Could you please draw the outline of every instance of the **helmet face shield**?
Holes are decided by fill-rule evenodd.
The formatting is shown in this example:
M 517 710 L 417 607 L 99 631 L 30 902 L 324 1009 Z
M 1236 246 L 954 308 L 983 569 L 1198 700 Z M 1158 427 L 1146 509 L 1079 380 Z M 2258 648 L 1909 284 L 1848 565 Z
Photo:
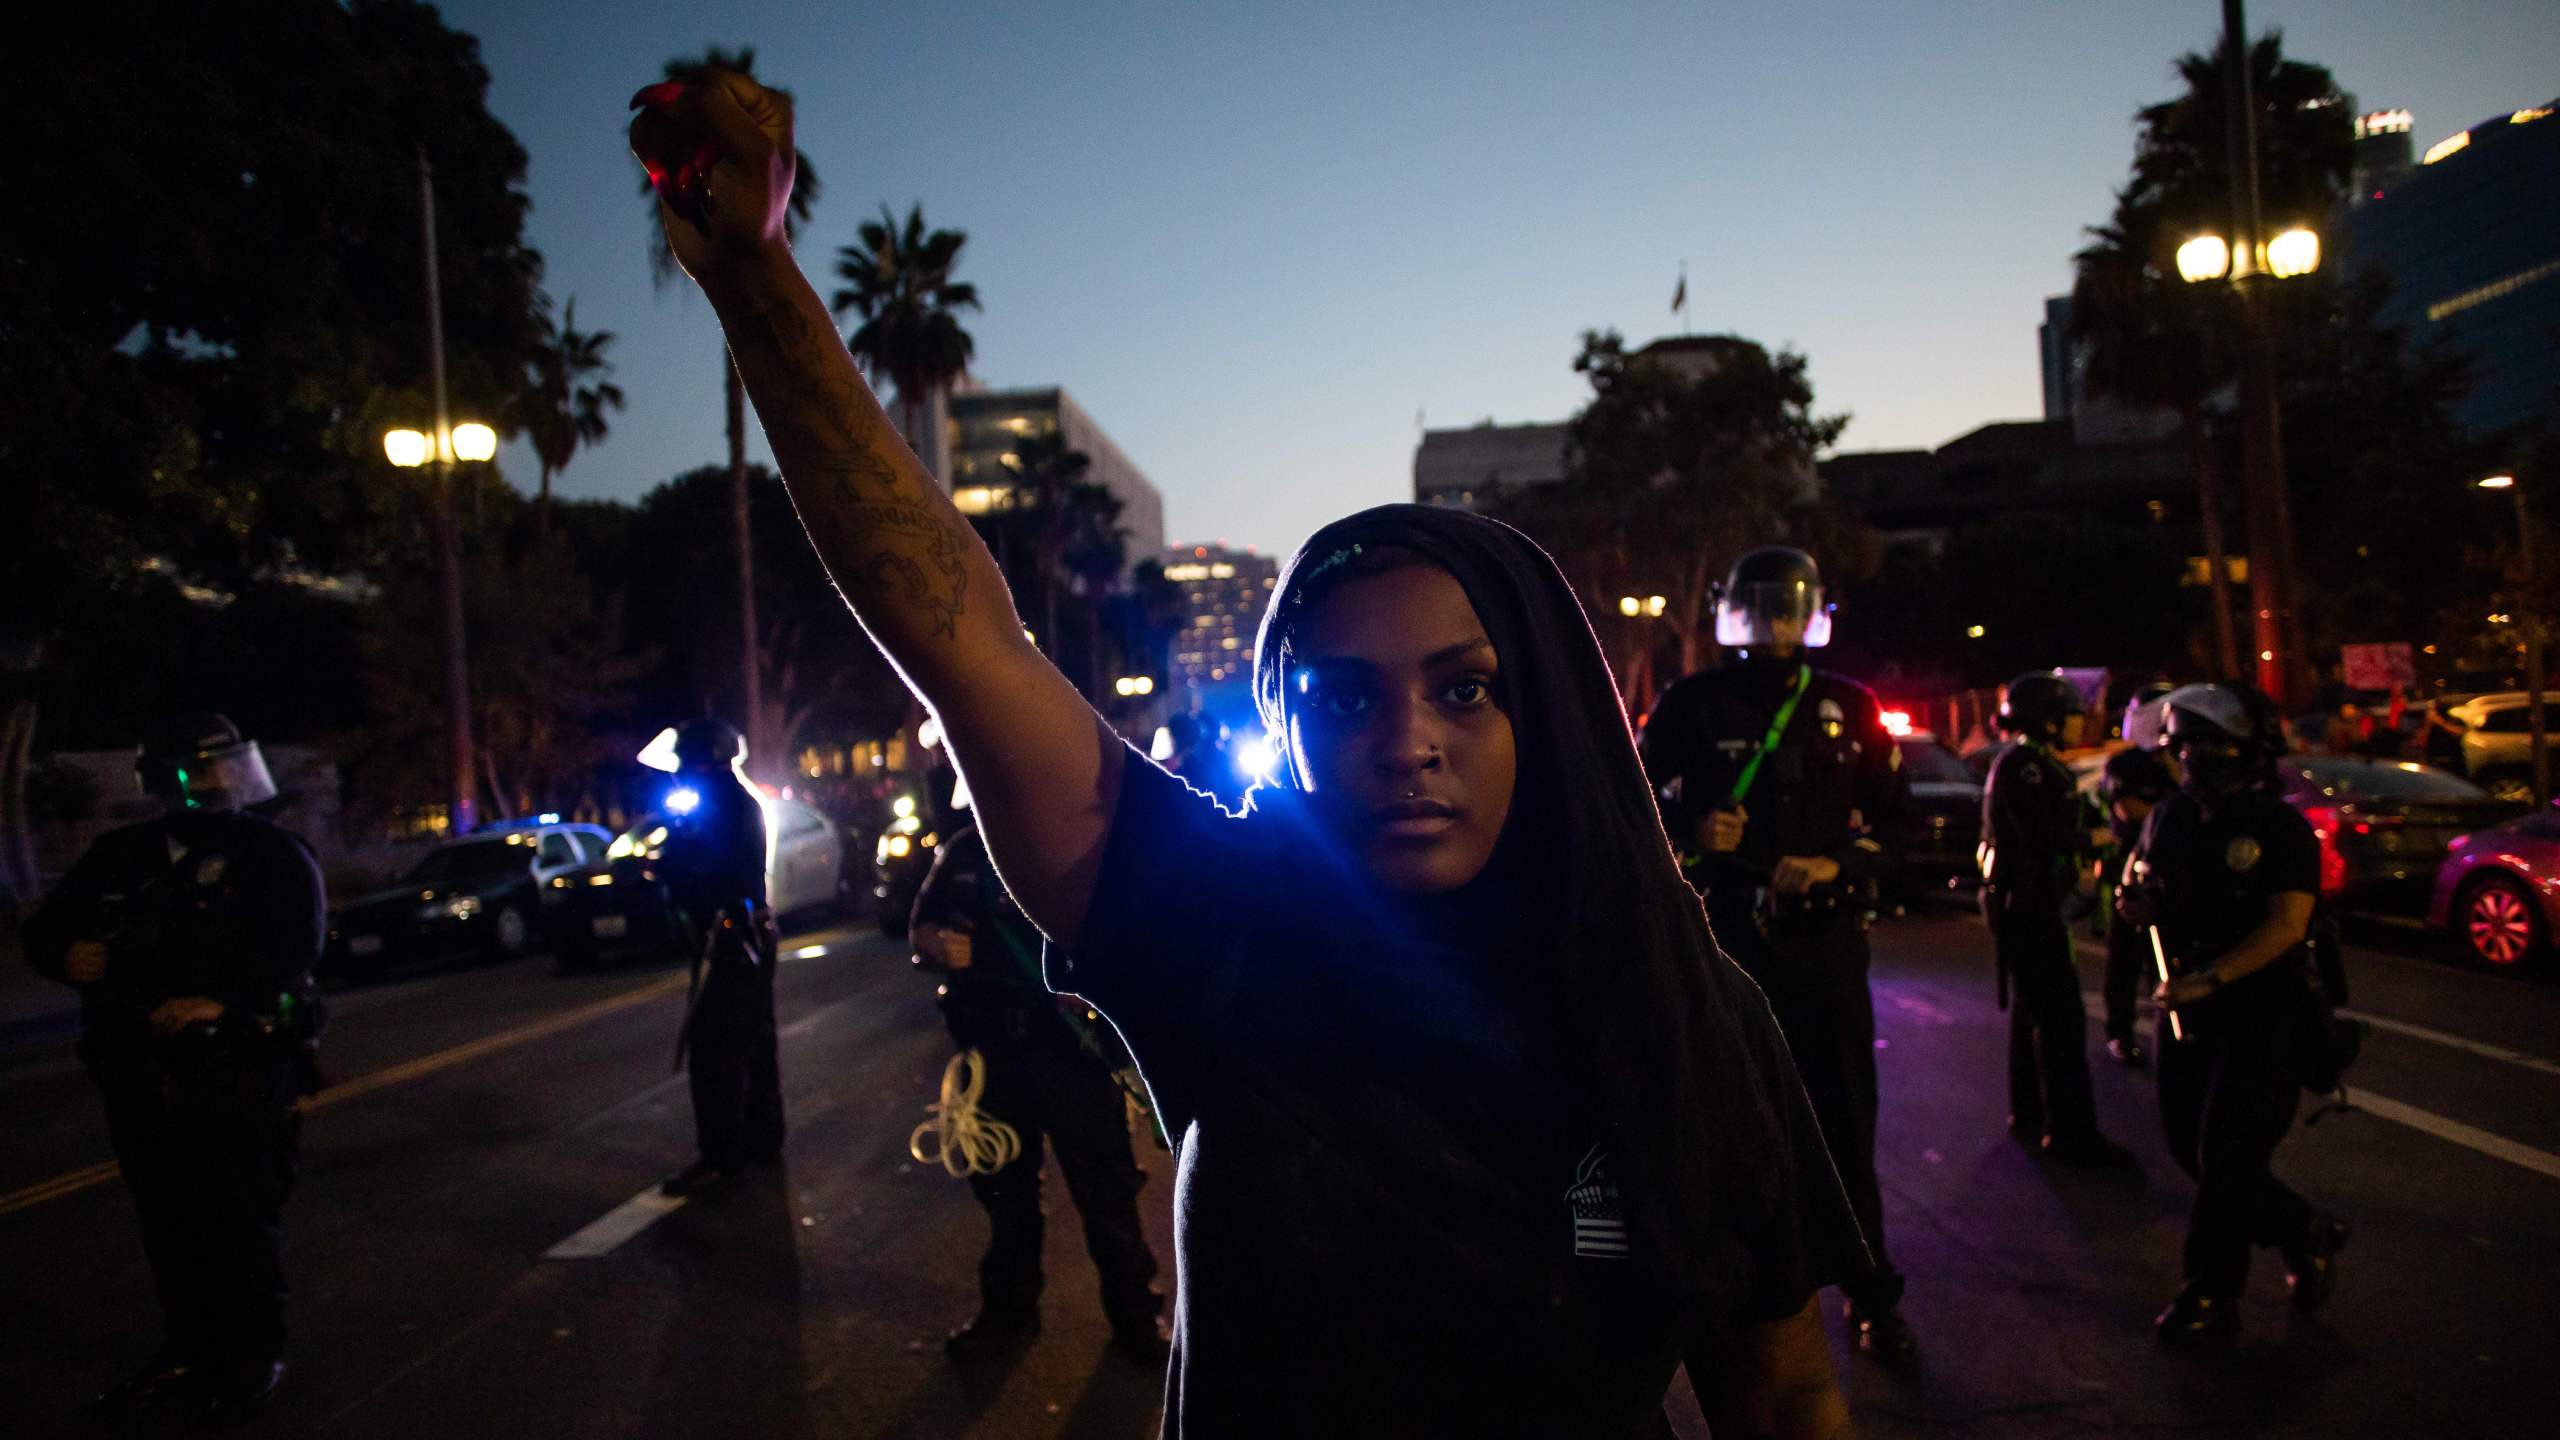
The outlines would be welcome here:
M 1795 641 L 1807 648 L 1824 648 L 1831 638 L 1831 612 L 1820 583 L 1803 579 L 1786 579 L 1767 581 L 1747 581 L 1723 587 L 1717 599 L 1715 637 L 1719 645 L 1738 649 L 1777 644 L 1776 623 L 1787 622 L 1801 630 Z
M 272 799 L 279 793 L 256 741 L 243 741 L 184 755 L 149 755 L 137 762 L 137 776 L 145 792 L 179 809 L 224 811 L 243 809 Z

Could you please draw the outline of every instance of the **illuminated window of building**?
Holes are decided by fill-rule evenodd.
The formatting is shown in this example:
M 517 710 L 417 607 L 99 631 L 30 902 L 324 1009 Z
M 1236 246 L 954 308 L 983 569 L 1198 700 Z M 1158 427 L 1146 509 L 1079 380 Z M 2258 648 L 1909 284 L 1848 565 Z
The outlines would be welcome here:
M 2151 520 L 2155 523 L 2163 522 L 2167 517 L 2167 505 L 2164 500 L 2154 499 L 2145 503 Z
M 1221 648 L 1225 650 L 1233 650 L 1238 648 L 1239 642 L 1235 636 L 1229 635 L 1221 639 Z

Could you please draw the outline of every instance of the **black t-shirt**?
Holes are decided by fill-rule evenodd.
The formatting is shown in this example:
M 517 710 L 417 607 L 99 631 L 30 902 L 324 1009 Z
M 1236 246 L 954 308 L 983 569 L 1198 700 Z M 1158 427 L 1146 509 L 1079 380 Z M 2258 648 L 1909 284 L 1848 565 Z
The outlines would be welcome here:
M 2162 939 L 2189 969 L 2206 967 L 2247 938 L 2266 917 L 2272 897 L 2287 892 L 2319 895 L 2321 849 L 2308 821 L 2272 790 L 2251 790 L 2216 803 L 2210 810 L 2187 792 L 2173 794 L 2154 810 L 2145 827 L 2140 853 L 2160 894 Z M 2278 962 L 2231 985 L 2229 992 L 2269 988 L 2276 978 L 2298 974 L 2298 960 Z
M 1457 1435 L 1654 1436 L 1665 1389 L 1691 1332 L 1792 1316 L 1814 1290 L 1864 1263 L 1858 1235 L 1767 1009 L 1730 965 L 1719 965 L 1788 1129 L 1788 1155 L 1733 1158 L 1788 1175 L 1780 1218 L 1757 1234 L 1733 1236 L 1723 1290 L 1681 1313 L 1631 1243 L 1609 1170 L 1606 1127 L 1568 1083 L 1558 1035 L 1513 965 L 1433 940 L 1333 860 L 1287 796 L 1240 819 L 1133 753 L 1077 952 L 1049 951 L 1050 984 L 1092 1001 L 1128 1040 L 1180 1152 L 1176 1208 L 1180 1282 L 1164 1431 L 1169 1436 Z

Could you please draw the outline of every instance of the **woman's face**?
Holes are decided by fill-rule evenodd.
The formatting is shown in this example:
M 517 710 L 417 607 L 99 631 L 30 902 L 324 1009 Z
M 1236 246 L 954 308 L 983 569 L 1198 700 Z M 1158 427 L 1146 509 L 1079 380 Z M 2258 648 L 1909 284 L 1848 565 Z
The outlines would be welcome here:
M 1299 633 L 1284 703 L 1293 762 L 1320 815 L 1382 885 L 1402 893 L 1437 894 L 1463 887 L 1483 871 L 1493 854 L 1510 811 L 1517 775 L 1515 740 L 1497 655 L 1461 585 L 1437 565 L 1416 564 L 1344 582 L 1318 605 Z

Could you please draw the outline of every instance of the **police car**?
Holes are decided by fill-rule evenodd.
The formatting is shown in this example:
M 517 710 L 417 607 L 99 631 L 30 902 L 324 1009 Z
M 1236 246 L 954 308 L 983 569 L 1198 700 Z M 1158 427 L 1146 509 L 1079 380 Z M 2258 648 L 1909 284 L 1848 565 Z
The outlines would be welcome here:
M 388 887 L 332 909 L 324 967 L 332 972 L 361 978 L 394 963 L 474 953 L 501 959 L 522 955 L 543 941 L 541 898 L 554 881 L 602 859 L 613 840 L 608 830 L 592 824 L 536 823 L 497 826 L 439 844 Z
M 545 930 L 564 961 L 624 946 L 659 947 L 669 943 L 666 889 L 655 868 L 668 836 L 667 815 L 649 814 L 603 846 L 595 860 L 546 879 L 541 895 Z M 822 813 L 795 799 L 760 794 L 768 832 L 767 889 L 774 914 L 783 917 L 846 908 L 851 900 L 842 833 Z

